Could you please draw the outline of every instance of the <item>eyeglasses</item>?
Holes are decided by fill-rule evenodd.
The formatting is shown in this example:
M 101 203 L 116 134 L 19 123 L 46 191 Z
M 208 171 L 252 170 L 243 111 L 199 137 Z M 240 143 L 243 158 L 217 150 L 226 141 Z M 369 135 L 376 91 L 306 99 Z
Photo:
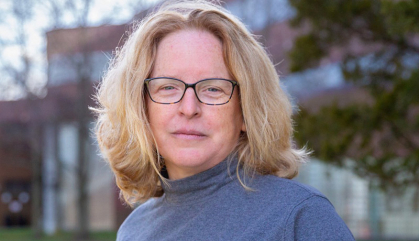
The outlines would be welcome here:
M 181 101 L 186 91 L 189 87 L 193 88 L 197 99 L 202 103 L 209 105 L 222 105 L 228 103 L 233 95 L 234 87 L 239 84 L 236 81 L 219 78 L 214 78 L 204 79 L 192 84 L 188 84 L 179 79 L 168 77 L 157 77 L 144 80 L 148 94 L 153 102 L 161 104 L 174 104 Z

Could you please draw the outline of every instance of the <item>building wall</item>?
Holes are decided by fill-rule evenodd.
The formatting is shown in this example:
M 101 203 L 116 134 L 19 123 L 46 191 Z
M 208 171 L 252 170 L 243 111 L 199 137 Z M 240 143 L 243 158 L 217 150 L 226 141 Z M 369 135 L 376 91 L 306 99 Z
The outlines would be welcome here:
M 66 122 L 57 124 L 55 129 L 50 126 L 45 128 L 45 132 L 44 136 L 50 141 L 45 141 L 44 152 L 44 212 L 44 228 L 46 232 L 51 234 L 60 229 L 71 231 L 77 229 L 77 200 L 78 196 L 77 187 L 77 153 L 78 129 L 75 122 Z M 88 167 L 89 177 L 88 183 L 89 201 L 89 223 L 91 230 L 114 230 L 116 225 L 115 198 L 114 200 L 115 191 L 113 187 L 113 176 L 109 168 L 98 155 L 97 147 L 93 139 L 89 139 L 88 147 L 89 155 L 89 163 Z M 52 130 L 57 130 L 57 159 L 52 158 L 54 146 Z M 59 166 L 57 162 L 62 162 Z M 60 166 L 61 170 L 57 169 Z
M 54 30 L 47 33 L 48 77 L 48 89 L 70 86 L 77 91 L 66 99 L 69 105 L 76 106 L 79 91 L 77 85 L 81 78 L 88 78 L 92 85 L 101 79 L 107 67 L 112 52 L 119 44 L 127 26 L 123 25 L 107 26 Z M 54 161 L 46 162 L 46 169 L 57 169 L 61 174 L 56 181 L 51 177 L 46 188 L 49 194 L 44 197 L 47 217 L 44 222 L 47 232 L 53 232 L 57 229 L 72 230 L 77 229 L 77 178 L 76 173 L 78 162 L 78 144 L 77 111 L 75 108 L 73 114 L 60 119 L 57 129 L 57 156 Z M 117 223 L 117 214 L 116 209 L 118 204 L 115 197 L 116 193 L 113 175 L 107 165 L 99 155 L 98 147 L 91 136 L 87 144 L 89 166 L 88 164 L 89 179 L 87 183 L 89 195 L 89 225 L 92 230 L 115 230 Z M 55 191 L 47 188 L 55 183 L 60 187 Z M 55 163 L 60 161 L 61 165 L 57 166 Z M 52 206 L 58 209 L 50 211 Z M 95 103 L 89 103 L 90 107 Z M 49 149 L 45 147 L 47 154 Z M 89 95 L 94 94 L 90 91 Z
M 32 173 L 30 163 L 31 152 L 27 138 L 29 130 L 26 126 L 18 123 L 4 122 L 0 124 L 0 227 L 5 226 L 26 226 L 31 224 L 31 185 Z
M 115 201 L 114 176 L 109 166 L 100 155 L 100 151 L 94 139 L 90 139 L 92 146 L 90 153 L 90 158 L 91 164 L 89 168 L 90 174 L 89 192 L 91 193 L 90 200 L 90 206 L 91 228 L 94 230 L 112 230 L 116 229 L 117 212 L 116 211 L 117 199 Z
M 49 79 L 48 86 L 54 86 L 61 85 L 71 83 L 77 83 L 80 76 L 78 74 L 79 68 L 81 68 L 78 64 L 83 57 L 81 53 L 77 53 L 69 55 L 54 55 L 49 61 Z M 108 65 L 109 58 L 111 57 L 111 51 L 96 51 L 88 54 L 88 60 L 89 64 L 87 66 L 83 66 L 87 69 L 85 71 L 89 73 L 89 77 L 92 81 L 96 81 L 100 80 L 104 73 Z
M 396 194 L 382 194 L 382 198 L 384 201 L 382 204 L 383 213 L 382 211 L 382 230 L 384 235 L 392 237 L 410 237 L 419 238 L 419 211 L 418 209 L 419 205 L 419 201 L 414 189 L 410 187 L 404 195 Z
M 345 222 L 353 233 L 356 238 L 369 238 L 371 233 L 369 225 L 369 193 L 368 182 L 358 177 L 348 170 L 325 164 L 316 159 L 312 159 L 302 167 L 296 180 L 314 187 L 324 194 L 334 206 L 337 212 Z

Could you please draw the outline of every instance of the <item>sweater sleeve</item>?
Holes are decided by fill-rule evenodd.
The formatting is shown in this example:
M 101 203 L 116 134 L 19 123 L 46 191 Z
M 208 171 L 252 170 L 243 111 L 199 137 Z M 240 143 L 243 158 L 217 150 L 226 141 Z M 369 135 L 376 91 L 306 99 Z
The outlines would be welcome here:
M 325 197 L 314 195 L 298 203 L 291 212 L 288 218 L 285 231 L 284 240 L 305 240 L 325 240 L 323 241 L 331 240 L 335 241 L 339 240 L 344 241 L 350 241 L 355 240 L 352 234 L 344 222 L 339 216 L 330 202 Z

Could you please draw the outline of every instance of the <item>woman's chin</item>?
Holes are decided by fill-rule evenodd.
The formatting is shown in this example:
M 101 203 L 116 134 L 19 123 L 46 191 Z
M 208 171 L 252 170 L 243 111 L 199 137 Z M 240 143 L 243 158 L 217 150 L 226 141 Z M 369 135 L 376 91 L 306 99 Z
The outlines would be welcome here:
M 188 177 L 204 171 L 211 168 L 223 160 L 219 160 L 219 161 L 209 157 L 204 157 L 201 155 L 196 154 L 192 155 L 191 153 L 187 155 L 180 155 L 175 158 L 171 160 L 165 159 L 166 166 L 169 173 L 170 179 L 178 179 Z

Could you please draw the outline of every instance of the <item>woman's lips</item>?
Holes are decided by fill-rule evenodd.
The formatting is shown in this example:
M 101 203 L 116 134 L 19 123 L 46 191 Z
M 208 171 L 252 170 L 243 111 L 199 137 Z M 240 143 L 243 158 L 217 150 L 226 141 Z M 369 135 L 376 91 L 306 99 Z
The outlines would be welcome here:
M 179 130 L 172 133 L 176 138 L 190 140 L 197 140 L 205 138 L 207 136 L 203 133 L 198 131 L 192 130 Z

